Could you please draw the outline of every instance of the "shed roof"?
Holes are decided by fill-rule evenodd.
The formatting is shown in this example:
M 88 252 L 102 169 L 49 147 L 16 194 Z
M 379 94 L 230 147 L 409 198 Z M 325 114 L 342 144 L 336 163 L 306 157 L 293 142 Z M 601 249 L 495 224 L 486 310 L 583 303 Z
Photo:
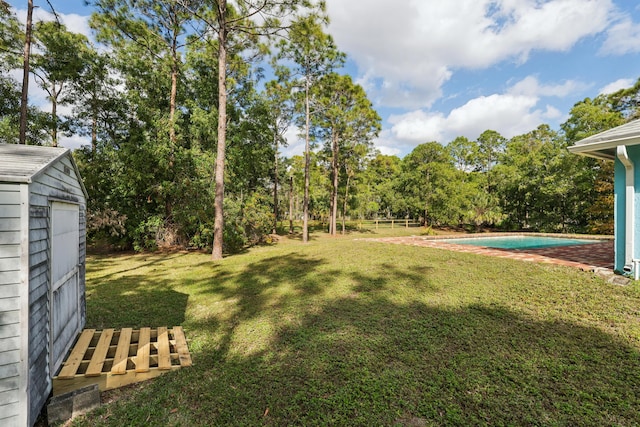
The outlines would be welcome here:
M 571 152 L 597 158 L 612 160 L 615 159 L 615 153 L 617 145 L 635 145 L 640 144 L 640 119 L 625 124 L 591 136 L 577 142 L 572 146 L 568 148 Z
M 14 182 L 29 183 L 44 170 L 47 166 L 70 152 L 68 148 L 12 144 L 0 144 L 0 181 L 9 182 Z

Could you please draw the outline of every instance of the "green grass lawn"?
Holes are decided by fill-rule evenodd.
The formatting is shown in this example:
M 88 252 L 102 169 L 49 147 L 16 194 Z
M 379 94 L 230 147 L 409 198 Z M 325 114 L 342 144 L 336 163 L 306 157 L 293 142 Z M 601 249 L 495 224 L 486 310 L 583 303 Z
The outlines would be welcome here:
M 377 234 L 351 234 L 337 239 L 315 234 L 308 245 L 286 238 L 274 246 L 256 248 L 214 264 L 208 254 L 184 253 L 101 256 L 89 257 L 87 269 L 87 328 L 184 325 L 195 364 L 151 381 L 110 393 L 111 402 L 85 418 L 75 420 L 75 425 L 274 425 L 405 425 L 640 425 L 640 292 L 636 285 L 618 288 L 579 270 L 432 249 L 353 240 Z

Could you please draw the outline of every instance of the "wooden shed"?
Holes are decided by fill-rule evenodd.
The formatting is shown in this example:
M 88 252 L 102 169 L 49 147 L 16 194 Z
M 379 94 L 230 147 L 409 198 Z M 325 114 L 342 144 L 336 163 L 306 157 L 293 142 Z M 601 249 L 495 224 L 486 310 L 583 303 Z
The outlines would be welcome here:
M 63 148 L 0 144 L 0 426 L 32 426 L 52 391 L 52 380 L 85 322 L 85 256 L 86 204 L 87 194 L 70 151 Z

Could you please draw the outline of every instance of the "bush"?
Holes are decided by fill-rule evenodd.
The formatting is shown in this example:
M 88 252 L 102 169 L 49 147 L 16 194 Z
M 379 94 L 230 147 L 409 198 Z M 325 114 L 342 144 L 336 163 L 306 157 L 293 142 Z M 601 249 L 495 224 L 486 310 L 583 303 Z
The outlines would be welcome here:
M 101 209 L 88 209 L 86 214 L 87 230 L 87 240 L 89 244 L 99 247 L 102 246 L 117 249 L 124 249 L 128 247 L 126 230 L 127 216 L 119 213 L 118 211 L 109 207 Z
M 272 224 L 272 215 L 270 203 L 267 197 L 259 193 L 255 193 L 244 199 L 238 199 L 226 198 L 224 207 L 225 225 L 223 233 L 224 237 L 224 251 L 231 253 L 237 252 L 246 247 L 265 242 L 271 230 Z
M 157 250 L 161 232 L 164 224 L 163 218 L 158 215 L 150 217 L 138 224 L 133 233 L 133 244 L 134 250 L 139 251 L 150 250 L 152 251 Z

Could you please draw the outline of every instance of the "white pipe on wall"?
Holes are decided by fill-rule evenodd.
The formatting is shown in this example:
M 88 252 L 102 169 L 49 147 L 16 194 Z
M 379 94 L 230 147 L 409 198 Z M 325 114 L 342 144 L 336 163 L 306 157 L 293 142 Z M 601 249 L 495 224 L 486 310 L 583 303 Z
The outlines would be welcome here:
M 616 148 L 616 155 L 625 168 L 626 173 L 625 186 L 625 270 L 629 269 L 628 272 L 632 269 L 635 245 L 634 246 L 635 214 L 634 204 L 635 199 L 634 176 L 634 165 L 627 154 L 626 146 L 621 145 Z

